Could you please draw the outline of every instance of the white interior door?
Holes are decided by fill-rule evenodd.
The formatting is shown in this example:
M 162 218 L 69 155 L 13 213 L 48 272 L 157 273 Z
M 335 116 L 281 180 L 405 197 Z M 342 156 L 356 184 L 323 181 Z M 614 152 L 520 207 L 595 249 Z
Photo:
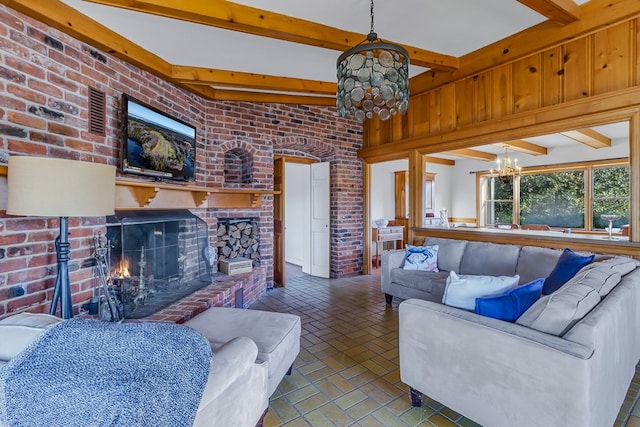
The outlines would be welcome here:
M 311 170 L 309 164 L 285 162 L 285 185 L 285 261 L 302 267 L 302 272 L 310 275 L 310 242 L 311 224 L 311 202 L 310 198 L 311 178 Z
M 311 264 L 311 275 L 325 278 L 329 278 L 330 274 L 330 174 L 329 162 L 317 163 L 311 165 Z

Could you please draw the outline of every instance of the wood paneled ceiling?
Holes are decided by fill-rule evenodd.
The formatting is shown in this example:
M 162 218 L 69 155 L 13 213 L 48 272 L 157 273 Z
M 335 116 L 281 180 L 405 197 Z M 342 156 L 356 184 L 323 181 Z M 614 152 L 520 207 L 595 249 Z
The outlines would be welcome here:
M 336 87 L 335 62 L 340 53 L 364 40 L 370 26 L 370 3 L 366 0 L 240 0 L 236 2 L 215 0 L 0 0 L 5 4 L 96 47 L 212 100 L 227 100 L 334 105 Z M 585 7 L 595 0 L 423 0 L 377 0 L 374 9 L 375 30 L 382 39 L 403 45 L 410 53 L 411 90 L 414 94 L 426 89 L 429 82 L 479 67 L 472 53 L 485 46 L 510 37 L 531 26 L 545 26 L 545 30 L 564 27 L 580 21 Z M 589 27 L 575 30 L 588 31 Z

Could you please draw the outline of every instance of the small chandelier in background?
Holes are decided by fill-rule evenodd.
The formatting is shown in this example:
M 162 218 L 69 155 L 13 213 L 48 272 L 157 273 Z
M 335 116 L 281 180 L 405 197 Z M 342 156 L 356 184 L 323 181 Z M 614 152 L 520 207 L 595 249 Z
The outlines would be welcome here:
M 362 121 L 366 118 L 372 118 L 376 113 L 382 121 L 399 112 L 403 114 L 407 111 L 409 99 L 408 67 L 409 59 L 408 53 L 403 47 L 380 40 L 374 30 L 373 0 L 371 0 L 371 28 L 366 40 L 341 54 L 337 61 L 337 76 L 338 80 L 337 101 L 337 108 L 341 117 L 346 117 L 352 114 L 357 120 Z
M 498 176 L 501 181 L 505 184 L 511 183 L 513 177 L 520 176 L 521 168 L 517 163 L 517 158 L 512 161 L 509 156 L 508 149 L 508 145 L 504 145 L 505 152 L 502 163 L 498 157 L 497 164 L 498 162 L 497 170 L 491 169 L 489 173 L 493 176 Z

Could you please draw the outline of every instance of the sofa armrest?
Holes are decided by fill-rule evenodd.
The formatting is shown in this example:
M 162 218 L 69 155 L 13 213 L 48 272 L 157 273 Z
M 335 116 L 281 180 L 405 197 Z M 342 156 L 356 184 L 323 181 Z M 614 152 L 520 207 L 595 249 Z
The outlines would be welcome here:
M 9 361 L 39 337 L 47 328 L 60 322 L 61 319 L 45 314 L 20 313 L 0 320 L 0 361 Z
M 495 426 L 532 425 L 530 420 L 537 420 L 540 425 L 591 425 L 586 421 L 590 414 L 584 409 L 590 407 L 589 391 L 592 384 L 591 360 L 594 350 L 586 346 L 518 325 L 486 317 L 429 301 L 411 299 L 401 302 L 399 309 L 399 348 L 401 381 L 481 424 Z M 527 398 L 522 398 L 525 390 Z
M 258 353 L 258 349 L 255 343 L 249 337 L 238 337 L 229 341 L 217 349 L 212 360 L 209 375 L 201 401 L 201 406 L 205 406 L 211 401 L 215 399 L 222 393 L 241 375 L 252 366 L 256 364 L 256 360 Z
M 406 251 L 403 249 L 399 249 L 397 250 L 383 251 L 381 257 L 381 288 L 383 292 L 387 291 L 391 282 L 390 275 L 392 269 L 401 267 L 403 262 L 405 258 Z

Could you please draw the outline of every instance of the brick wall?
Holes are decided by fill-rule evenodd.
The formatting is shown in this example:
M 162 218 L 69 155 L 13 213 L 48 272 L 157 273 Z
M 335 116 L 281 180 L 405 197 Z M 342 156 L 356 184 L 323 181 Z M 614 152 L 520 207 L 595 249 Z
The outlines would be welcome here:
M 273 153 L 303 156 L 331 162 L 331 275 L 337 277 L 360 273 L 362 266 L 362 197 L 361 164 L 355 153 L 362 146 L 362 127 L 358 122 L 336 118 L 335 108 L 209 101 L 179 88 L 135 67 L 3 6 L 0 6 L 0 163 L 5 163 L 8 155 L 23 154 L 75 159 L 117 165 L 120 151 L 120 99 L 123 92 L 198 127 L 196 185 L 222 186 L 224 182 L 224 153 L 231 149 L 241 149 L 252 155 L 252 188 L 273 189 Z M 19 311 L 47 311 L 55 282 L 56 260 L 53 242 L 58 233 L 58 219 L 26 218 L 0 215 L 0 317 Z M 97 231 L 104 231 L 104 218 L 72 218 L 69 223 L 71 248 L 70 275 L 75 310 L 90 298 L 95 284 L 90 263 L 93 254 L 92 237 Z M 207 221 L 210 227 L 210 239 L 214 245 L 217 218 L 240 217 L 260 217 L 261 261 L 266 276 L 262 283 L 249 290 L 244 302 L 250 303 L 259 297 L 273 281 L 273 195 L 263 195 L 262 209 L 246 211 L 200 209 L 193 212 Z M 89 134 L 87 95 L 89 85 L 106 93 L 107 136 Z

